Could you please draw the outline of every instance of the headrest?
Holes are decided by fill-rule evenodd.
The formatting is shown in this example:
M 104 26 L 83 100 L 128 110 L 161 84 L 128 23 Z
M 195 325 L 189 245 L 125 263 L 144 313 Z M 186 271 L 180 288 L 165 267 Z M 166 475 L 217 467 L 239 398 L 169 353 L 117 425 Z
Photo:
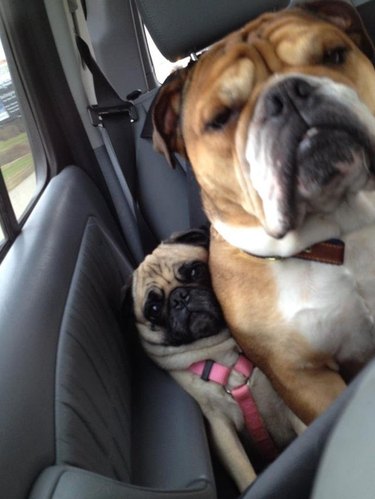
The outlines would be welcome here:
M 240 27 L 263 12 L 282 9 L 288 5 L 289 0 L 135 0 L 143 21 L 150 34 L 161 53 L 169 60 L 174 61 L 205 48 L 232 31 Z

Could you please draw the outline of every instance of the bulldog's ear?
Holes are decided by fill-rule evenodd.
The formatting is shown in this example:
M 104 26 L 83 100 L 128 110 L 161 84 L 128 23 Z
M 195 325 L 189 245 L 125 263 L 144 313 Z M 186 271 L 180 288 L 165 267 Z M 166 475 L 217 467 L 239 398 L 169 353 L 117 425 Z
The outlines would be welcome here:
M 180 121 L 182 102 L 182 94 L 189 70 L 188 68 L 183 68 L 176 71 L 169 76 L 160 88 L 153 104 L 152 116 L 153 126 L 153 143 L 156 150 L 164 155 L 171 166 L 175 168 L 175 161 L 172 153 L 178 153 L 186 157 L 185 145 L 182 135 Z
M 209 227 L 202 227 L 198 229 L 192 229 L 187 231 L 175 233 L 171 235 L 171 237 L 164 241 L 164 244 L 185 244 L 202 247 L 208 250 L 209 248 L 210 237 L 209 236 Z
M 350 0 L 295 0 L 288 5 L 291 7 L 297 7 L 305 9 L 331 23 L 335 25 L 346 33 L 370 60 L 373 61 L 375 51 L 374 46 L 369 36 L 362 20 L 357 10 Z

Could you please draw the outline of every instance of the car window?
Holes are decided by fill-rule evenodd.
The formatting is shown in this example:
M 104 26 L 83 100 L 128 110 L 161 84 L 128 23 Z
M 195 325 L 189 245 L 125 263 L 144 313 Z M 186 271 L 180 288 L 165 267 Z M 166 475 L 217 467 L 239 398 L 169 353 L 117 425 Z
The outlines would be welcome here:
M 0 40 L 0 179 L 0 257 L 3 256 L 3 250 L 13 241 L 20 230 L 23 221 L 30 210 L 46 178 L 45 163 L 37 169 L 37 164 L 34 159 L 32 143 L 29 138 L 29 130 L 32 124 L 26 121 L 14 78 L 11 72 L 10 64 L 4 49 L 2 41 Z
M 25 124 L 21 112 L 19 103 L 9 69 L 8 63 L 1 42 L 0 45 L 0 167 L 11 201 L 17 219 L 20 219 L 26 208 L 35 195 L 36 183 L 35 167 L 27 134 L 25 128 Z
M 185 67 L 188 63 L 190 58 L 187 57 L 176 62 L 171 62 L 162 55 L 155 44 L 146 28 L 145 27 L 146 39 L 148 47 L 154 70 L 155 76 L 158 82 L 161 83 L 166 79 L 171 72 L 180 67 Z

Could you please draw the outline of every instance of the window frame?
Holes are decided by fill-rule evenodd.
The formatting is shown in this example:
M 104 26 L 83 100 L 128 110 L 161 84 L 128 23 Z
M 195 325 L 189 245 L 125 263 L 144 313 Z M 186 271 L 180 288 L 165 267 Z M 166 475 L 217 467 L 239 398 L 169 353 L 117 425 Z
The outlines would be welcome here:
M 9 247 L 18 235 L 20 231 L 20 227 L 19 223 L 16 218 L 14 211 L 4 179 L 1 173 L 0 176 L 0 221 L 2 230 L 4 234 L 4 240 L 2 243 L 0 250 L 0 258 L 2 257 L 1 253 Z

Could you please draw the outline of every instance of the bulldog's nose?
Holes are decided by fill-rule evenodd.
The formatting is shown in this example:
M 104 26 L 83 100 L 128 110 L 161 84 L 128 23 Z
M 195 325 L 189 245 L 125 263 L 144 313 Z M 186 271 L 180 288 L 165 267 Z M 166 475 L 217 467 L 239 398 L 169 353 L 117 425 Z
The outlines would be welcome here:
M 305 107 L 310 97 L 314 90 L 314 87 L 307 81 L 301 78 L 294 77 L 283 80 L 271 88 L 268 92 L 265 101 L 265 111 L 266 117 L 272 118 L 273 117 L 277 117 L 283 114 L 290 109 L 297 109 L 301 106 Z

